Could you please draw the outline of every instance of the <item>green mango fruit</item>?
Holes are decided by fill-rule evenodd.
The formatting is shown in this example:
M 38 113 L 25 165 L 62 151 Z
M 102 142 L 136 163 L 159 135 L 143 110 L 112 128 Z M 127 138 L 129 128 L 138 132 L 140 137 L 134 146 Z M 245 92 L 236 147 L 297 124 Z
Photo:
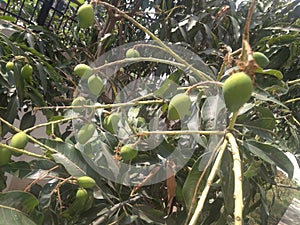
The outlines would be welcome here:
M 222 90 L 226 106 L 231 112 L 235 112 L 239 110 L 239 108 L 243 106 L 250 98 L 253 90 L 253 86 L 251 78 L 245 73 L 243 72 L 238 72 L 231 75 L 230 76 L 230 77 L 226 79 L 223 86 L 223 90 Z
M 131 144 L 127 144 L 123 146 L 122 146 L 120 150 L 120 153 L 119 153 L 122 159 L 122 160 L 126 161 L 131 160 L 137 156 L 138 155 L 138 151 L 135 147 L 135 146 Z
M 136 58 L 140 57 L 140 53 L 135 49 L 133 48 L 131 48 L 127 50 L 126 53 L 126 58 Z
M 81 96 L 76 98 L 72 101 L 71 107 L 72 106 L 82 106 L 86 105 L 87 102 L 85 98 Z M 84 109 L 85 108 L 73 108 L 73 111 L 77 113 L 81 113 Z
M 95 124 L 90 123 L 88 124 L 84 124 L 79 131 L 77 135 L 77 139 L 80 144 L 85 144 L 93 135 L 96 129 L 94 125 Z
M 11 151 L 8 149 L 4 147 L 0 147 L 0 166 L 2 166 L 8 164 L 9 160 L 10 162 L 11 155 Z
M 145 118 L 141 117 L 138 117 L 137 120 L 137 127 L 139 127 L 143 126 L 146 122 Z
M 118 123 L 120 119 L 119 115 L 117 113 L 113 113 L 108 116 L 104 118 L 103 124 L 103 128 L 113 134 L 115 134 L 118 128 Z
M 69 207 L 63 212 L 63 216 L 69 218 L 75 215 L 79 215 L 86 210 L 86 204 L 89 198 L 89 195 L 86 189 L 82 188 L 79 188 L 76 193 L 75 199 Z
M 87 27 L 93 26 L 94 22 L 94 10 L 92 5 L 90 4 L 84 4 L 80 6 L 77 12 L 78 20 L 79 24 L 78 24 L 80 28 L 89 28 Z
M 88 176 L 83 176 L 81 177 L 80 177 L 77 179 L 78 183 L 79 186 L 83 188 L 92 188 L 96 186 L 96 183 L 94 179 Z
M 88 78 L 88 88 L 90 93 L 97 96 L 102 92 L 104 85 L 103 81 L 100 77 L 96 75 L 93 75 Z
M 167 115 L 169 120 L 174 120 L 183 119 L 185 115 L 186 116 L 190 115 L 191 111 L 191 105 L 192 103 L 189 97 L 186 93 L 182 93 L 175 95 L 170 101 L 168 108 L 168 115 Z
M 10 143 L 10 146 L 21 149 L 24 149 L 28 142 L 28 137 L 26 133 L 22 131 L 18 133 L 13 136 Z M 12 151 L 12 154 L 16 156 L 19 156 L 23 154 L 18 152 Z
M 10 61 L 6 63 L 6 71 L 9 71 L 14 69 L 14 63 L 11 61 Z
M 88 79 L 93 73 L 93 69 L 89 66 L 85 64 L 79 64 L 74 67 L 73 74 L 78 76 L 83 79 Z
M 260 52 L 255 52 L 254 51 L 253 56 L 256 62 L 260 67 L 264 68 L 269 64 L 269 60 L 267 56 Z
M 30 64 L 28 64 L 24 65 L 21 69 L 21 75 L 28 83 L 32 84 L 32 80 L 33 68 Z

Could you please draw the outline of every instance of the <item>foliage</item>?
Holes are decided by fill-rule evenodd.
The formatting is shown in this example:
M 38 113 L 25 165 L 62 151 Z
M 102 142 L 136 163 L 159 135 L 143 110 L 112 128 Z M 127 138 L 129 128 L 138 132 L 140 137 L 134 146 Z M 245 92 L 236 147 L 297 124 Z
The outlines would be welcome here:
M 0 34 L 0 95 L 1 147 L 33 157 L 28 160 L 18 160 L 17 156 L 11 158 L 10 162 L 0 168 L 1 191 L 5 189 L 7 174 L 20 178 L 28 178 L 33 180 L 23 191 L 10 190 L 0 193 L 0 212 L 6 219 L 5 223 L 18 224 L 134 224 L 183 224 L 194 213 L 198 196 L 204 199 L 203 211 L 195 224 L 233 224 L 237 204 L 243 211 L 243 222 L 251 224 L 253 213 L 260 209 L 260 224 L 267 224 L 271 206 L 269 194 L 277 184 L 277 167 L 283 169 L 291 179 L 294 168 L 284 152 L 299 153 L 300 146 L 299 131 L 300 111 L 299 95 L 300 43 L 298 15 L 300 4 L 296 2 L 258 0 L 250 27 L 250 44 L 253 51 L 263 52 L 270 60 L 268 67 L 255 69 L 255 88 L 250 101 L 241 108 L 238 114 L 230 114 L 225 107 L 220 85 L 237 67 L 243 34 L 250 2 L 244 1 L 237 5 L 235 1 L 182 1 L 120 1 L 110 0 L 110 4 L 94 1 L 96 27 L 81 30 L 76 23 L 70 24 L 69 32 L 54 33 L 50 30 L 40 26 L 32 25 L 17 26 L 6 18 L 9 24 L 0 26 L 14 33 L 10 35 Z M 81 110 L 72 110 L 72 102 L 84 87 L 83 79 L 73 74 L 74 67 L 82 62 L 95 68 L 115 62 L 118 66 L 100 70 L 106 88 L 101 95 L 88 99 Z M 191 113 L 187 120 L 171 120 L 167 117 L 168 105 L 172 97 L 185 90 L 192 102 Z M 68 211 L 74 202 L 78 189 L 77 177 L 90 176 L 98 183 L 95 188 L 87 188 L 87 199 L 78 212 Z M 25 131 L 30 141 L 40 153 L 33 153 L 31 145 L 19 150 L 9 145 L 12 135 L 21 130 Z M 124 164 L 119 149 L 127 144 L 133 144 L 139 150 L 137 155 Z M 81 127 L 91 122 L 97 127 L 90 134 L 88 140 L 81 143 L 77 142 L 77 134 Z M 137 48 L 145 59 L 140 62 L 137 58 L 125 59 L 126 49 Z M 242 202 L 236 201 L 237 171 L 242 173 Z M 27 63 L 33 67 L 32 79 L 22 77 L 21 69 Z M 106 118 L 115 113 L 120 115 L 111 129 L 105 129 Z M 179 58 L 160 55 L 159 47 L 169 54 L 171 45 Z M 156 165 L 139 173 L 134 166 Z M 10 61 L 14 62 L 14 69 L 7 72 L 5 64 Z M 231 138 L 224 138 L 226 130 L 232 134 L 237 146 L 232 143 Z M 33 132 L 41 127 L 45 128 L 41 138 Z M 136 42 L 153 38 L 151 31 L 158 39 L 153 42 Z M 24 11 L 30 12 L 32 6 L 26 3 Z M 188 65 L 182 66 L 181 58 L 188 59 Z M 39 124 L 41 114 L 47 122 Z M 142 86 L 134 86 L 134 81 L 142 82 Z M 234 160 L 238 153 L 242 160 Z M 207 75 L 209 81 L 203 78 L 202 74 Z M 113 11 L 113 5 L 121 11 Z M 242 163 L 239 171 L 237 161 Z M 195 54 L 200 58 L 192 58 Z

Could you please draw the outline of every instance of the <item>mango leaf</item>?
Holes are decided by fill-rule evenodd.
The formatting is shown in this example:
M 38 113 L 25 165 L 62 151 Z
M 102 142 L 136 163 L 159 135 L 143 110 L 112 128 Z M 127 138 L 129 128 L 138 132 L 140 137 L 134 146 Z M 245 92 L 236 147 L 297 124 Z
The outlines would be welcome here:
M 283 45 L 288 44 L 294 42 L 297 38 L 297 36 L 288 34 L 287 35 L 283 35 L 281 34 L 280 36 L 271 38 L 268 42 L 267 44 L 271 46 L 274 45 Z
M 13 22 L 17 19 L 16 18 L 11 16 L 8 16 L 4 15 L 6 16 L 0 16 L 0 19 L 2 20 L 11 21 L 9 22 Z M 1 27 L 3 26 L 2 24 Z
M 182 189 L 182 193 L 184 198 L 185 204 L 187 208 L 190 208 L 197 183 L 202 173 L 203 172 L 199 170 L 199 165 L 201 161 L 202 158 L 200 156 L 194 164 L 185 181 Z M 208 175 L 207 174 L 204 176 L 199 188 L 198 193 L 202 190 L 204 189 L 206 180 Z M 195 204 L 197 201 L 196 199 Z
M 44 106 L 46 105 L 44 99 L 43 95 L 40 92 L 40 91 L 32 87 L 30 87 L 29 90 L 28 94 L 30 97 L 33 103 L 34 103 L 38 106 Z
M 289 178 L 291 178 L 293 177 L 294 167 L 291 161 L 290 160 L 283 151 L 273 145 L 256 141 L 252 140 L 248 140 L 247 143 L 252 146 L 256 148 L 261 149 L 275 164 L 287 173 Z
M 29 111 L 25 113 L 21 119 L 20 128 L 22 130 L 24 130 L 33 126 L 34 126 L 36 119 L 35 115 L 32 114 L 32 111 Z
M 272 102 L 285 108 L 287 109 L 289 108 L 282 103 L 276 99 L 270 96 L 271 95 L 267 92 L 257 88 L 257 90 L 256 88 L 252 94 L 253 97 L 262 101 L 267 101 Z
M 95 179 L 99 187 L 106 193 L 110 193 L 110 190 L 106 189 L 106 184 L 103 183 L 102 176 L 104 171 L 97 168 L 91 160 L 89 160 L 87 156 L 83 157 L 84 152 L 83 154 L 71 144 L 66 143 L 62 142 L 58 142 L 51 140 L 47 139 L 42 141 L 47 145 L 57 150 L 57 153 L 52 154 L 52 156 L 56 162 L 62 164 L 71 176 L 78 177 L 87 175 Z
M 0 216 L 1 220 L 0 221 L 0 225 L 5 225 L 9 224 L 18 225 L 25 225 L 23 224 L 30 225 L 38 225 L 34 222 L 23 213 L 16 209 L 9 207 L 1 205 L 0 206 Z
M 8 172 L 14 176 L 21 178 L 23 178 L 27 176 L 28 174 L 32 172 L 31 168 L 28 162 L 22 161 L 15 161 L 17 162 L 13 162 L 8 165 L 6 172 Z
M 8 191 L 10 192 L 0 194 L 0 205 L 3 206 L 14 208 L 14 209 L 22 211 L 24 213 L 29 214 L 34 211 L 38 204 L 38 201 L 35 196 L 30 193 L 21 191 Z
M 201 118 L 204 124 L 204 129 L 207 130 L 223 130 L 225 129 L 226 121 L 226 115 L 225 110 L 226 110 L 224 101 L 220 95 L 215 95 L 213 96 L 209 96 L 205 101 L 202 107 L 201 112 Z M 205 153 L 202 157 L 199 167 L 200 170 L 204 170 L 204 168 L 208 162 L 212 152 L 218 144 L 219 142 L 222 138 L 222 136 L 218 135 L 210 135 L 208 141 L 208 146 L 206 149 Z
M 12 95 L 10 99 L 6 109 L 5 108 L 3 109 L 0 108 L 0 116 L 4 118 L 7 121 L 11 123 L 15 122 L 14 121 L 17 117 L 19 104 L 17 95 L 15 94 L 13 95 Z M 1 124 L 2 128 L 2 131 L 1 135 L 4 136 L 9 130 L 8 126 L 2 123 Z
M 264 161 L 272 165 L 276 165 L 275 164 L 270 157 L 269 157 L 265 154 L 263 150 L 255 146 L 250 144 L 246 141 L 244 141 L 241 146 L 245 151 L 249 151 L 253 154 L 260 158 Z
M 169 77 L 164 81 L 160 87 L 160 88 L 153 92 L 154 96 L 156 96 L 160 98 L 166 98 L 170 96 L 174 95 L 174 94 L 177 90 L 179 79 L 182 74 L 183 71 L 181 70 L 176 70 L 176 71 L 169 75 Z
M 155 222 L 155 224 L 165 224 L 164 218 L 165 214 L 164 215 L 163 211 L 155 209 L 149 205 L 144 205 L 140 204 L 135 210 L 137 210 L 137 212 L 139 215 L 139 217 L 149 223 L 151 223 Z
M 220 168 L 221 184 L 222 192 L 224 195 L 224 203 L 226 211 L 227 212 L 231 214 L 234 210 L 234 195 L 233 197 L 234 189 L 234 176 L 232 166 L 233 168 L 233 161 L 231 152 L 225 150 L 222 160 Z
M 267 108 L 257 106 L 259 107 L 255 107 L 255 110 L 257 113 L 258 118 L 250 121 L 246 123 L 248 125 L 254 128 L 259 128 L 272 131 L 274 129 L 275 129 L 276 122 L 272 111 Z
M 282 72 L 278 70 L 272 69 L 263 70 L 262 68 L 259 68 L 254 72 L 260 74 L 270 75 L 274 76 L 280 80 L 284 77 L 283 76 Z
M 266 225 L 267 225 L 267 221 L 270 214 L 268 205 L 266 192 L 264 188 L 259 184 L 257 182 L 257 186 L 259 187 L 261 203 L 262 203 L 261 206 L 261 223 L 259 224 Z

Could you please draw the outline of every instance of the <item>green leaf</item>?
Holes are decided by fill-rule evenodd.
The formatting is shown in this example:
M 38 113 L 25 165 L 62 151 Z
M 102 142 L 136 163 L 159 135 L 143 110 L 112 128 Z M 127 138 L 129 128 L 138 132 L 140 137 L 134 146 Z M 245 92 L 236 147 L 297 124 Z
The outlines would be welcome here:
M 291 178 L 293 177 L 294 167 L 292 163 L 288 157 L 284 154 L 284 152 L 277 147 L 273 145 L 252 140 L 247 141 L 247 143 L 254 147 L 259 149 L 263 151 L 275 164 L 275 165 L 279 167 L 283 170 L 288 174 L 289 178 Z
M 15 63 L 14 70 L 14 76 L 15 84 L 19 100 L 19 102 L 23 102 L 25 95 L 26 91 L 25 87 L 25 83 L 24 79 L 21 75 L 21 71 L 20 73 L 21 68 L 19 63 Z
M 16 177 L 23 178 L 27 176 L 28 174 L 32 172 L 31 168 L 28 162 L 22 161 L 17 161 L 9 164 L 7 168 L 7 172 L 8 172 Z
M 265 107 L 261 107 L 257 106 L 259 107 L 255 107 L 255 111 L 257 111 L 257 114 L 258 118 L 257 118 L 246 123 L 246 124 L 251 126 L 251 127 L 264 129 L 265 130 L 271 130 L 275 129 L 276 122 L 272 111 Z
M 220 168 L 221 181 L 221 185 L 222 191 L 224 198 L 224 202 L 225 208 L 227 213 L 231 214 L 234 210 L 234 195 L 233 197 L 234 189 L 234 182 L 233 165 L 233 161 L 231 152 L 225 150 L 222 160 Z
M 3 206 L 14 208 L 14 209 L 19 210 L 27 214 L 29 214 L 34 211 L 38 204 L 38 200 L 35 197 L 35 196 L 30 193 L 21 191 L 8 191 L 10 192 L 0 194 L 0 205 Z
M 11 22 L 15 22 L 16 18 L 11 16 L 0 16 L 0 20 L 10 21 Z
M 1 220 L 0 221 L 0 225 L 9 225 L 7 224 L 16 225 L 36 225 L 36 223 L 34 222 L 23 213 L 16 209 L 1 205 L 0 206 L 0 216 Z
M 1 109 L 0 107 L 0 116 L 4 119 L 12 124 L 13 124 L 14 120 L 18 117 L 18 110 L 19 104 L 18 99 L 16 94 L 15 94 L 11 96 L 11 98 L 7 101 L 9 101 L 6 109 Z M 1 124 L 2 128 L 2 131 L 1 135 L 4 136 L 10 129 L 8 126 L 2 123 Z
M 265 70 L 261 68 L 258 68 L 255 72 L 255 73 L 260 74 L 270 75 L 274 76 L 280 80 L 283 78 L 283 75 L 281 71 L 273 69 L 267 69 Z
M 266 154 L 265 153 L 263 150 L 264 149 L 261 149 L 255 146 L 250 143 L 247 142 L 249 141 L 245 141 L 242 143 L 242 147 L 245 151 L 249 151 L 253 154 L 260 158 L 264 161 L 272 165 L 276 165 L 275 164 L 270 157 Z
M 177 70 L 171 74 L 169 76 L 163 83 L 160 88 L 153 92 L 154 96 L 161 98 L 166 98 L 173 95 L 176 91 L 178 86 L 179 86 L 178 84 L 180 77 L 182 74 L 182 70 L 178 69 L 180 70 Z
M 34 103 L 38 106 L 44 106 L 46 105 L 42 94 L 36 89 L 32 87 L 30 87 L 30 89 L 28 93 L 31 98 L 33 103 Z
M 297 38 L 297 36 L 293 35 L 285 35 L 281 34 L 280 36 L 271 38 L 267 43 L 267 44 L 271 46 L 274 45 L 283 45 L 288 44 L 294 42 Z
M 252 94 L 253 97 L 262 101 L 267 101 L 272 102 L 285 108 L 287 109 L 289 108 L 282 103 L 276 99 L 270 96 L 271 95 L 267 92 L 257 88 L 257 90 L 256 88 Z
M 43 141 L 46 145 L 55 149 L 59 152 L 53 153 L 52 156 L 56 162 L 63 165 L 70 175 L 75 177 L 79 177 L 87 175 L 93 178 L 97 183 L 101 189 L 106 193 L 110 193 L 110 190 L 108 190 L 103 182 L 102 178 L 103 174 L 103 170 L 97 168 L 93 162 L 86 156 L 73 146 L 75 145 L 62 142 L 58 142 L 48 139 Z
M 161 224 L 165 224 L 164 218 L 165 214 L 164 215 L 163 211 L 155 209 L 149 205 L 145 205 L 139 204 L 137 208 L 136 207 L 137 213 L 138 213 L 140 218 L 141 218 L 147 222 L 149 223 L 153 223 L 153 222 L 158 225 Z
M 32 114 L 32 111 L 29 111 L 25 113 L 21 119 L 20 128 L 22 130 L 24 130 L 33 126 L 34 126 L 36 119 L 35 115 Z
M 261 224 L 263 225 L 267 225 L 267 221 L 270 214 L 268 205 L 266 192 L 264 188 L 259 184 L 257 182 L 257 185 L 259 188 L 261 203 L 262 203 L 261 206 Z
M 194 164 L 185 181 L 182 189 L 182 193 L 184 198 L 185 204 L 187 208 L 190 208 L 197 183 L 203 171 L 200 171 L 199 169 L 199 165 L 201 161 L 202 158 L 200 156 Z M 205 185 L 205 182 L 207 178 L 207 173 L 203 178 L 203 179 L 200 185 L 198 192 L 200 192 L 202 191 Z M 196 199 L 195 204 L 197 201 Z

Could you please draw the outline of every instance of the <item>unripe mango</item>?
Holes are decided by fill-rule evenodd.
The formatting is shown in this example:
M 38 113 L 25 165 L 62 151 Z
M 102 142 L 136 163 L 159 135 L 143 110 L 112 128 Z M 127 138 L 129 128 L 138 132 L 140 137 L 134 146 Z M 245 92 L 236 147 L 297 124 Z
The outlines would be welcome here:
M 80 6 L 77 12 L 78 20 L 79 24 L 78 24 L 80 28 L 87 28 L 93 25 L 94 23 L 94 10 L 91 4 L 84 4 Z
M 145 118 L 141 117 L 138 117 L 137 120 L 137 127 L 139 127 L 143 126 L 146 122 Z
M 191 101 L 189 97 L 186 93 L 181 93 L 176 95 L 170 100 L 170 102 L 168 108 L 168 119 L 172 120 L 183 119 L 183 117 L 187 115 L 187 116 L 190 115 L 191 111 L 190 106 L 191 108 Z
M 115 134 L 118 128 L 118 123 L 120 118 L 118 114 L 117 113 L 113 113 L 108 116 L 104 118 L 103 124 L 103 128 L 113 134 Z
M 18 133 L 13 136 L 10 143 L 10 146 L 21 149 L 24 149 L 28 142 L 28 138 L 25 132 L 22 131 Z M 16 152 L 13 151 L 12 153 L 16 156 L 18 156 L 22 155 L 22 153 Z
M 263 68 L 267 66 L 269 64 L 269 60 L 267 56 L 260 52 L 255 52 L 254 51 L 253 56 L 256 62 L 259 66 Z
M 136 58 L 140 57 L 140 53 L 135 49 L 133 48 L 131 48 L 127 50 L 126 53 L 126 58 Z
M 135 147 L 135 146 L 131 144 L 127 144 L 123 146 L 122 146 L 120 150 L 120 153 L 119 153 L 122 159 L 122 160 L 126 161 L 131 160 L 137 156 L 138 152 L 138 151 Z
M 4 147 L 0 147 L 0 166 L 2 166 L 8 164 L 9 160 L 10 162 L 11 155 L 11 151 L 8 149 Z
M 104 85 L 103 81 L 100 77 L 96 75 L 93 75 L 88 78 L 88 88 L 91 94 L 92 93 L 94 95 L 98 96 L 101 92 L 103 89 Z
M 80 97 L 75 98 L 72 102 L 71 106 L 81 106 L 86 105 L 86 99 L 84 97 L 80 96 Z M 73 108 L 73 111 L 79 113 L 80 113 L 85 109 L 83 108 Z
M 93 135 L 96 129 L 94 125 L 91 123 L 89 124 L 84 124 L 79 131 L 77 135 L 77 141 L 81 144 L 85 144 Z
M 77 179 L 78 183 L 79 186 L 85 188 L 93 188 L 96 184 L 95 180 L 92 178 L 88 176 L 83 176 L 81 177 L 80 177 Z
M 239 110 L 240 107 L 250 99 L 252 91 L 253 91 L 253 87 L 251 78 L 245 73 L 243 72 L 239 72 L 233 74 L 225 81 L 223 86 L 223 90 L 222 90 L 226 106 L 231 112 L 235 112 Z
M 9 71 L 14 69 L 14 63 L 11 61 L 10 61 L 6 63 L 6 71 Z
M 31 84 L 32 82 L 32 77 L 33 69 L 31 65 L 29 64 L 24 65 L 21 69 L 21 75 L 27 82 Z
M 89 66 L 85 64 L 79 64 L 75 66 L 73 71 L 74 75 L 76 75 L 82 78 L 83 79 L 88 79 L 93 73 L 93 69 Z
M 86 204 L 88 200 L 89 196 L 87 190 L 83 188 L 79 188 L 76 193 L 75 199 L 69 207 L 63 214 L 63 216 L 67 217 L 71 217 L 72 216 L 81 214 L 86 208 Z
M 79 188 L 76 193 L 75 202 L 76 200 L 80 200 L 80 201 L 85 203 L 88 197 L 88 193 L 86 189 L 82 188 Z

